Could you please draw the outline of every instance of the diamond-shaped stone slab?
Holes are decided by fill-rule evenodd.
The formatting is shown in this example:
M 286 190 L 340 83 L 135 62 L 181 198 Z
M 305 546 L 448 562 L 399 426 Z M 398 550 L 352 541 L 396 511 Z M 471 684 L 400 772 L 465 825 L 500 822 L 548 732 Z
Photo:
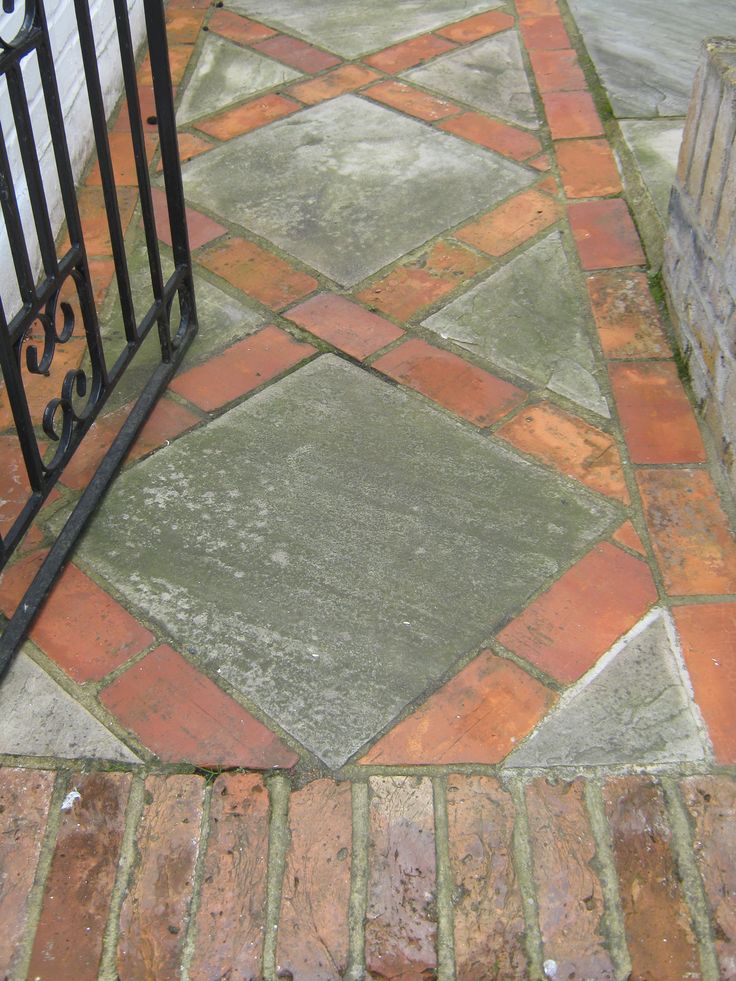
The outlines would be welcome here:
M 187 199 L 201 204 L 257 233 L 343 285 L 353 285 L 445 229 L 500 201 L 531 182 L 533 176 L 523 168 L 492 153 L 348 94 L 233 140 L 184 166 L 184 179 Z
M 461 654 L 480 645 L 498 623 L 621 518 L 617 507 L 524 460 L 418 399 L 332 356 L 325 356 L 122 474 L 107 497 L 83 544 L 81 561 L 115 584 L 129 602 L 163 626 L 180 650 L 208 665 L 330 765 L 338 766 L 446 673 Z
M 297 34 L 309 41 L 347 58 L 353 58 L 500 5 L 503 0 L 387 0 L 373 0 L 369 3 L 346 2 L 342 0 L 322 0 L 318 3 L 301 0 L 229 0 L 228 8 L 288 32 Z
M 518 38 L 513 30 L 498 35 L 438 58 L 431 63 L 403 73 L 405 79 L 461 101 L 490 114 L 526 126 L 534 127 L 539 124 L 522 58 Z

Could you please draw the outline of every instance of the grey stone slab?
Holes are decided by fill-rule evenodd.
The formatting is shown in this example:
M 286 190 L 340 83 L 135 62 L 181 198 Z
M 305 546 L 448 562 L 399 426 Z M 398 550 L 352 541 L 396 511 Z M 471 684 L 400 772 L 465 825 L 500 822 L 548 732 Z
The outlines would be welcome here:
M 589 309 L 576 275 L 572 271 L 559 234 L 555 231 L 423 322 L 424 326 L 473 353 L 489 363 L 513 372 L 528 381 L 548 388 L 607 418 L 609 409 L 595 377 L 595 357 L 588 327 Z
M 81 548 L 80 561 L 114 585 L 136 607 L 163 626 L 175 645 L 201 659 L 330 765 L 338 766 L 444 674 L 463 653 L 482 644 L 499 622 L 621 518 L 620 509 L 568 481 L 528 462 L 416 398 L 333 356 L 324 356 L 122 474 L 111 489 Z
M 300 77 L 300 73 L 252 50 L 246 49 L 214 34 L 208 34 L 203 44 L 193 73 L 189 80 L 177 112 L 177 123 L 182 126 L 195 119 L 213 114 L 245 99 L 276 86 Z
M 675 178 L 685 119 L 654 119 L 652 120 L 621 120 L 620 126 L 627 143 L 634 156 L 640 172 L 663 222 L 667 221 L 670 192 Z
M 539 727 L 530 739 L 507 758 L 506 765 L 514 767 L 532 767 L 640 764 L 645 765 L 704 760 L 706 748 L 673 646 L 673 632 L 664 614 L 646 618 L 623 645 L 615 648 L 602 669 L 595 669 L 562 698 L 558 708 Z
M 518 38 L 515 31 L 510 30 L 441 57 L 428 64 L 403 73 L 403 78 L 465 103 L 494 116 L 529 127 L 537 127 L 538 120 L 521 54 Z
M 257 233 L 343 285 L 352 285 L 446 229 L 529 184 L 533 177 L 525 169 L 490 152 L 348 94 L 235 139 L 188 163 L 183 170 L 187 199 L 203 205 Z
M 306 3 L 301 0 L 229 0 L 228 8 L 305 39 L 344 57 L 353 58 L 501 5 L 504 0 L 373 0 L 369 3 L 357 3 L 344 0 L 322 0 L 318 3 Z
M 85 709 L 71 698 L 54 680 L 25 653 L 21 651 L 9 669 L 0 686 L 0 753 L 23 756 L 46 756 L 70 759 L 99 759 L 130 763 L 140 763 L 140 759 Z
M 709 0 L 695 4 L 690 0 L 623 0 L 570 0 L 570 7 L 598 73 L 606 89 L 615 115 L 621 117 L 686 116 L 702 39 L 714 35 L 736 35 L 736 4 L 731 0 Z

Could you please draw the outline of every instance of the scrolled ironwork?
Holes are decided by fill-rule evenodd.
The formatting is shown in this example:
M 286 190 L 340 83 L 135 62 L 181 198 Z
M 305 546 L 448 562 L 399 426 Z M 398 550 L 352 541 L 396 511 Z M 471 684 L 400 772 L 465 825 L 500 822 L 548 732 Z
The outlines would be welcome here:
M 24 13 L 19 27 L 11 40 L 5 39 L 0 29 L 0 52 L 14 50 L 25 40 L 30 32 L 38 24 L 37 11 L 37 0 L 24 0 Z M 3 13 L 9 16 L 16 13 L 16 0 L 3 0 L 2 7 Z

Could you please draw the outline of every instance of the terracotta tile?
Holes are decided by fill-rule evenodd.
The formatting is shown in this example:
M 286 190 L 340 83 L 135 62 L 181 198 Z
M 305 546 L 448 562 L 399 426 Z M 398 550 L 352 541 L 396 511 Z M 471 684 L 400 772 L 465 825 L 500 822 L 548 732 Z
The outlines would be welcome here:
M 317 280 L 293 267 L 284 260 L 253 243 L 240 238 L 234 238 L 212 247 L 200 256 L 198 261 L 211 271 L 225 279 L 232 285 L 274 310 L 279 310 L 313 292 L 318 286 Z
M 402 82 L 392 81 L 385 81 L 368 88 L 363 94 L 401 111 L 426 121 L 432 121 L 445 118 L 460 111 L 459 107 L 448 101 L 434 97 Z
M 361 88 L 380 77 L 378 73 L 359 65 L 350 64 L 341 66 L 333 71 L 312 80 L 296 84 L 288 89 L 288 94 L 304 103 L 312 105 Z
M 514 23 L 513 17 L 503 11 L 491 11 L 486 13 L 477 15 L 444 28 L 439 29 L 434 33 L 460 44 L 469 43 L 513 27 Z
M 410 387 L 478 426 L 489 426 L 527 398 L 525 392 L 495 376 L 466 362 L 462 358 L 417 339 L 410 339 L 374 362 L 373 367 L 397 381 Z
M 132 462 L 154 451 L 199 423 L 201 418 L 171 399 L 164 397 L 157 404 L 141 430 L 126 459 L 126 463 Z
M 208 24 L 210 30 L 233 41 L 244 44 L 250 44 L 276 35 L 277 31 L 255 21 L 224 9 L 216 9 L 213 13 Z
M 614 269 L 596 273 L 587 277 L 587 286 L 602 348 L 607 358 L 646 358 L 671 357 L 671 349 L 665 335 L 660 316 L 649 289 L 647 278 L 643 272 L 618 270 Z
M 646 550 L 639 535 L 631 521 L 627 521 L 611 536 L 614 541 L 642 555 L 646 555 Z
M 32 374 L 26 367 L 26 351 L 31 347 L 35 347 L 40 362 L 42 355 L 44 343 L 42 330 L 37 321 L 31 328 L 31 334 L 22 342 L 21 377 L 32 421 L 37 426 L 41 425 L 44 412 L 49 402 L 60 395 L 63 383 L 68 372 L 79 368 L 87 351 L 86 343 L 79 332 L 64 344 L 57 345 L 48 375 Z M 0 430 L 14 429 L 14 419 L 5 386 L 0 383 Z M 79 324 L 79 306 L 76 300 L 72 300 L 72 305 Z
M 568 210 L 569 219 L 583 268 L 589 270 L 635 265 L 644 265 L 646 261 L 639 240 L 637 232 L 626 204 L 622 199 L 570 203 Z
M 169 44 L 169 63 L 172 85 L 176 88 L 181 82 L 194 52 L 194 44 Z M 153 82 L 151 67 L 150 56 L 147 55 L 137 73 L 138 86 L 152 86 Z
M 340 64 L 340 58 L 326 52 L 321 51 L 301 40 L 284 35 L 280 35 L 256 42 L 252 46 L 257 50 L 300 71 L 307 73 L 316 73 Z
M 31 489 L 20 445 L 14 435 L 0 436 L 0 458 L 4 462 L 0 472 L 0 535 L 5 537 L 25 505 L 31 493 Z
M 133 147 L 130 134 L 125 132 L 111 132 L 109 136 L 110 151 L 115 182 L 118 188 L 132 187 L 137 189 L 138 181 Z M 157 136 L 145 135 L 146 154 L 149 165 L 152 160 L 158 145 Z M 86 182 L 88 186 L 101 186 L 102 182 L 99 162 L 95 162 Z
M 554 175 L 551 174 L 536 184 L 536 189 L 557 197 L 559 190 L 557 179 Z
M 412 262 L 396 267 L 384 277 L 361 291 L 357 296 L 361 301 L 399 320 L 407 320 L 422 310 L 446 296 L 467 280 L 489 266 L 490 260 L 482 257 L 458 244 L 440 241 L 435 244 L 427 254 Z
M 195 250 L 226 233 L 226 228 L 205 215 L 191 208 L 186 208 L 186 212 L 190 249 Z M 171 247 L 172 241 L 167 201 L 165 192 L 158 188 L 151 189 L 157 231 L 159 239 Z
M 574 50 L 564 48 L 556 50 L 535 49 L 528 52 L 531 62 L 538 88 L 543 93 L 559 91 L 586 91 L 586 81 Z
M 132 666 L 100 693 L 100 701 L 123 725 L 164 762 L 177 763 L 187 762 L 204 767 L 240 767 L 252 769 L 269 769 L 275 767 L 292 767 L 299 759 L 281 740 L 209 679 L 168 646 L 161 646 Z
M 542 149 L 542 145 L 538 138 L 530 133 L 475 112 L 466 112 L 441 124 L 439 128 L 469 140 L 517 161 L 523 161 L 538 154 Z
M 567 413 L 547 401 L 526 408 L 496 432 L 496 436 L 508 441 L 518 449 L 578 480 L 590 488 L 627 504 L 629 499 L 619 453 L 614 438 L 581 419 Z
M 726 765 L 736 764 L 736 640 L 736 604 L 729 603 L 709 604 L 674 607 L 673 612 L 682 645 L 683 653 L 697 703 L 707 726 L 717 762 Z
M 167 7 L 168 10 L 207 10 L 211 5 L 213 0 L 169 0 Z
M 366 57 L 362 60 L 371 66 L 390 74 L 400 72 L 430 60 L 441 54 L 454 49 L 457 45 L 446 39 L 431 34 L 427 34 L 387 48 L 377 53 Z
M 401 337 L 405 332 L 390 322 L 370 312 L 347 298 L 329 293 L 321 293 L 289 311 L 285 317 L 355 358 L 363 359 Z
M 551 170 L 551 162 L 549 154 L 543 154 L 535 159 L 528 162 L 530 166 L 541 172 L 545 172 Z
M 196 128 L 216 138 L 224 141 L 251 131 L 292 113 L 301 108 L 299 103 L 275 94 L 270 94 L 195 123 Z
M 525 44 L 528 50 L 554 50 L 570 48 L 570 40 L 561 17 L 557 14 L 545 14 L 540 16 L 526 16 L 520 19 L 519 29 Z
M 515 6 L 520 17 L 525 19 L 558 14 L 559 10 L 556 0 L 516 0 Z
M 569 683 L 582 676 L 615 641 L 634 625 L 657 599 L 657 592 L 649 569 L 644 562 L 605 542 L 598 545 L 567 572 L 497 636 L 500 642 L 559 681 Z
M 668 594 L 674 596 L 736 593 L 736 543 L 711 478 L 705 471 L 690 469 L 639 470 L 637 477 L 642 497 L 648 529 Z
M 514 196 L 492 211 L 465 226 L 455 234 L 456 237 L 472 245 L 493 256 L 502 256 L 528 240 L 559 220 L 562 216 L 562 206 L 550 196 L 532 188 Z
M 206 15 L 206 9 L 190 9 L 174 7 L 168 7 L 166 19 L 168 44 L 195 44 L 199 35 Z
M 213 144 L 202 139 L 190 133 L 182 132 L 177 135 L 179 150 L 182 164 L 214 148 Z M 159 173 L 163 171 L 163 161 L 159 160 L 156 168 Z
M 177 376 L 170 385 L 171 389 L 205 411 L 213 411 L 242 396 L 280 375 L 315 353 L 316 349 L 309 345 L 297 342 L 291 336 L 275 327 L 270 325 L 257 333 L 237 343 L 218 356 Z
M 88 256 L 109 256 L 112 252 L 109 231 L 102 190 L 100 187 L 83 186 L 78 190 L 77 195 L 83 234 Z M 121 187 L 116 191 L 123 235 L 127 232 L 138 197 L 137 190 L 130 187 Z M 67 234 L 60 248 L 61 254 L 69 249 L 69 239 Z
M 115 269 L 114 260 L 110 259 L 88 259 L 88 267 L 96 306 L 98 310 L 103 304 L 115 274 Z
M 570 198 L 598 197 L 621 193 L 622 187 L 619 173 L 615 159 L 607 141 L 599 139 L 563 141 L 554 145 L 565 194 Z
M 139 78 L 138 90 L 139 110 L 144 133 L 152 135 L 158 135 L 158 128 L 157 111 L 153 87 L 151 81 L 142 85 Z M 126 102 L 124 102 L 119 113 L 112 131 L 114 134 L 131 132 L 130 118 Z M 193 51 L 193 46 L 187 45 L 178 47 L 188 52 L 187 61 Z M 174 99 L 176 96 L 176 86 L 173 90 Z M 186 62 L 182 69 L 182 74 L 186 67 Z
M 552 137 L 554 140 L 569 138 L 603 136 L 604 130 L 593 100 L 587 91 L 551 91 L 541 93 Z
M 504 758 L 534 727 L 547 713 L 556 700 L 555 694 L 511 662 L 485 650 L 413 713 L 392 729 L 369 750 L 359 763 L 375 765 L 495 764 Z
M 614 362 L 609 364 L 611 383 L 625 438 L 632 461 L 637 464 L 697 463 L 706 461 L 706 456 L 697 422 L 686 393 L 678 376 L 675 364 L 669 361 Z

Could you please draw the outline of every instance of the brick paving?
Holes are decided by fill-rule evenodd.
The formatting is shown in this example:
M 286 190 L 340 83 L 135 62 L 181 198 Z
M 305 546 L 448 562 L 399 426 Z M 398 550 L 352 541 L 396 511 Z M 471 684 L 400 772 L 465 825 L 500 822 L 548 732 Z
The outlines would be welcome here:
M 357 388 L 458 435 L 470 455 L 492 449 L 509 516 L 524 505 L 524 480 L 503 483 L 518 469 L 545 482 L 547 500 L 575 504 L 600 523 L 571 550 L 507 562 L 520 527 L 483 543 L 486 559 L 520 580 L 471 646 L 459 640 L 418 689 L 371 724 L 370 738 L 335 767 L 297 738 L 270 680 L 238 673 L 210 647 L 206 608 L 175 607 L 177 587 L 162 577 L 115 577 L 115 544 L 103 564 L 83 545 L 38 618 L 24 652 L 56 688 L 128 753 L 117 760 L 34 756 L 0 729 L 0 975 L 12 979 L 356 979 L 736 978 L 736 696 L 736 543 L 711 448 L 670 345 L 666 317 L 650 290 L 646 259 L 618 169 L 617 138 L 572 19 L 554 0 L 519 0 L 393 35 L 391 42 L 345 58 L 312 27 L 254 14 L 255 1 L 170 0 L 168 8 L 172 71 L 181 100 L 208 35 L 292 69 L 300 76 L 245 96 L 223 92 L 220 107 L 181 126 L 182 158 L 193 169 L 230 146 L 245 154 L 256 133 L 277 133 L 335 105 L 370 108 L 453 148 L 513 167 L 507 187 L 379 265 L 364 262 L 354 283 L 331 277 L 267 221 L 258 229 L 195 190 L 187 215 L 200 289 L 247 312 L 234 334 L 217 336 L 218 323 L 201 322 L 204 347 L 183 368 L 144 428 L 120 479 L 166 463 L 168 445 L 207 447 L 206 437 L 241 404 L 272 408 L 278 430 L 288 383 L 337 358 Z M 687 723 L 669 720 L 656 765 L 603 749 L 605 764 L 579 766 L 574 722 L 556 766 L 505 765 L 510 753 L 531 746 L 546 720 L 568 718 L 575 698 L 655 621 L 663 626 Z M 538 126 L 484 110 L 410 71 L 506 36 L 517 38 Z M 294 648 L 315 659 L 336 657 L 318 632 L 335 614 L 326 598 L 298 584 L 261 616 L 228 627 L 239 656 L 260 644 L 288 663 Z M 55 535 L 57 516 L 81 491 L 130 409 L 127 401 L 101 417 L 0 585 L 3 612 L 9 616 Z M 92 165 L 79 199 L 100 304 L 114 273 L 97 169 Z M 244 598 L 261 568 L 251 559 L 276 489 L 264 475 L 257 503 L 260 515 L 234 574 L 218 545 L 202 539 L 211 578 L 237 576 Z M 124 232 L 138 234 L 134 165 L 124 112 L 112 122 L 111 142 Z M 373 650 L 356 650 L 334 673 L 356 672 L 356 694 L 350 705 L 301 706 L 318 729 L 359 713 Z M 414 499 L 373 512 L 368 525 L 380 555 L 406 541 L 393 531 L 420 519 L 423 485 Z M 434 201 L 417 197 L 379 227 L 337 199 L 324 222 L 362 222 L 371 244 L 432 209 Z M 0 414 L 10 460 L 0 515 L 6 527 L 24 500 L 5 399 Z M 164 511 L 226 508 L 176 470 Z M 310 443 L 289 454 L 287 472 L 308 510 L 321 507 L 319 481 L 301 479 Z M 369 408 L 359 453 L 377 467 L 395 434 L 377 431 Z M 324 557 L 303 538 L 309 575 L 347 605 L 348 585 L 323 576 Z M 490 282 L 507 291 L 513 327 L 504 335 L 482 290 Z M 635 730 L 647 715 L 631 678 L 630 702 L 608 726 Z M 539 258 L 545 243 L 559 243 L 565 281 L 548 282 Z M 419 631 L 428 649 L 437 626 L 408 607 L 400 627 Z M 423 548 L 416 548 L 410 566 L 384 567 L 387 582 L 421 576 Z M 284 543 L 267 556 L 273 590 L 293 557 Z M 306 636 L 291 637 L 287 612 L 317 606 Z M 432 531 L 438 551 L 470 539 L 459 525 Z M 573 342 L 546 337 L 536 320 L 543 309 L 547 335 L 559 325 L 582 324 Z M 356 606 L 335 627 L 340 637 L 361 630 L 365 612 Z M 83 346 L 70 344 L 50 383 L 81 363 Z M 159 238 L 170 243 L 165 197 L 154 189 Z M 476 310 L 499 335 L 489 347 L 473 334 Z M 362 170 L 364 184 L 384 176 L 374 130 L 373 166 Z M 147 127 L 151 174 L 158 174 L 156 129 Z M 33 377 L 31 405 L 41 413 L 48 391 Z M 144 59 L 139 74 L 142 102 L 150 97 L 150 65 Z M 319 168 L 318 140 L 297 150 Z M 232 473 L 228 493 L 236 498 L 249 489 Z M 319 518 L 328 533 L 341 519 L 330 511 Z M 199 641 L 181 631 L 184 620 L 197 622 Z M 377 586 L 378 620 L 391 598 Z M 454 493 L 472 502 L 479 489 L 465 485 Z M 316 234 L 307 207 L 300 232 Z

